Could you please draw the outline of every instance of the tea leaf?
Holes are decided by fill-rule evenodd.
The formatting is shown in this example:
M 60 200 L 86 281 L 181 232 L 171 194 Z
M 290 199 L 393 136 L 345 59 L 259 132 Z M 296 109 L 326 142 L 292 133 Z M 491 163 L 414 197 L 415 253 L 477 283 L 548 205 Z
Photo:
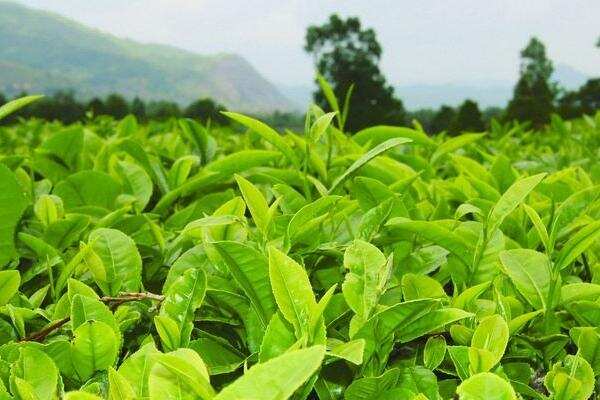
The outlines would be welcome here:
M 15 229 L 27 205 L 27 201 L 19 184 L 14 174 L 5 166 L 0 164 L 0 267 L 1 267 L 16 256 L 15 246 L 14 241 Z
M 310 317 L 317 304 L 306 272 L 303 267 L 283 253 L 272 247 L 269 250 L 269 275 L 274 297 L 281 312 L 288 322 L 293 325 L 298 338 L 303 337 L 308 338 Z
M 313 346 L 305 349 L 292 351 L 270 360 L 251 367 L 244 375 L 222 390 L 214 399 L 219 400 L 233 400 L 246 397 L 273 400 L 289 398 L 319 367 L 324 356 L 325 350 L 323 346 Z
M 536 310 L 542 309 L 546 309 L 548 298 L 550 293 L 551 273 L 549 261 L 545 255 L 529 249 L 515 249 L 504 251 L 500 253 L 500 259 L 505 269 L 507 274 L 526 301 L 530 303 Z
M 5 104 L 0 107 L 0 120 L 15 112 L 24 107 L 44 97 L 40 95 L 30 95 L 32 96 L 27 96 L 16 99 Z
M 396 146 L 407 143 L 410 143 L 412 140 L 404 138 L 392 138 L 376 146 L 360 157 L 341 175 L 334 180 L 328 193 L 334 193 L 338 186 L 342 184 L 347 179 L 355 172 L 374 158 Z
M 483 400 L 487 399 L 508 400 L 517 400 L 517 396 L 514 390 L 508 382 L 496 375 L 488 372 L 484 372 L 473 376 L 465 381 L 456 389 L 460 400 Z

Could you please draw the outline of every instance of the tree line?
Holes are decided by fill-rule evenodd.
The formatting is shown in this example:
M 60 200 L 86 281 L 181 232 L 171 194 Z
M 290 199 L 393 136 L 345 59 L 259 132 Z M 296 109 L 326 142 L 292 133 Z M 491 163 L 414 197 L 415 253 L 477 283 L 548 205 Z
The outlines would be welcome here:
M 437 111 L 425 110 L 410 113 L 405 110 L 401 101 L 396 95 L 392 86 L 388 84 L 379 67 L 382 50 L 373 29 L 363 28 L 358 18 L 352 17 L 344 19 L 333 13 L 325 24 L 308 27 L 304 50 L 314 58 L 316 70 L 330 83 L 337 98 L 345 100 L 349 105 L 350 111 L 347 122 L 347 130 L 354 131 L 377 124 L 400 125 L 408 124 L 411 117 L 416 117 L 430 134 L 448 130 L 450 134 L 465 131 L 481 131 L 492 117 L 502 121 L 517 121 L 530 123 L 536 128 L 548 123 L 553 112 L 569 119 L 600 110 L 600 78 L 589 79 L 579 90 L 567 91 L 551 80 L 553 65 L 547 56 L 544 44 L 534 36 L 521 52 L 520 75 L 511 99 L 505 109 L 489 109 L 482 112 L 475 101 L 467 99 L 458 107 L 442 106 Z M 331 109 L 320 86 L 314 94 L 316 104 L 327 110 Z M 596 46 L 600 47 L 600 38 Z
M 6 124 L 13 122 L 19 118 L 37 118 L 52 121 L 59 121 L 65 124 L 69 124 L 98 116 L 110 116 L 119 120 L 130 114 L 134 114 L 139 121 L 158 120 L 164 120 L 175 117 L 182 117 L 198 119 L 205 123 L 209 120 L 220 125 L 228 125 L 230 120 L 219 112 L 227 110 L 224 106 L 209 98 L 199 99 L 182 108 L 178 103 L 169 101 L 145 101 L 137 97 L 130 101 L 118 94 L 110 94 L 103 98 L 95 97 L 88 101 L 79 100 L 72 91 L 57 91 L 53 95 L 47 96 L 14 114 L 2 122 Z M 0 93 L 0 106 L 8 102 L 7 97 Z M 27 95 L 24 93 L 16 97 Z

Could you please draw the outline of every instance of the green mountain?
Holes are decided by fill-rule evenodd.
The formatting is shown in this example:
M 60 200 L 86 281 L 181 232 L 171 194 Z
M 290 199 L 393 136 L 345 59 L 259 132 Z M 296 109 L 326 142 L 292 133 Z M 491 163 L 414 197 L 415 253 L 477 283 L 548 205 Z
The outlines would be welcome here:
M 185 104 L 202 97 L 211 97 L 224 104 L 231 109 L 254 112 L 289 109 L 293 107 L 290 101 L 281 94 L 278 89 L 263 77 L 244 59 L 238 55 L 226 54 L 211 56 L 201 55 L 164 45 L 144 44 L 110 35 L 88 27 L 53 13 L 28 8 L 12 2 L 0 1 L 0 91 L 12 96 L 24 91 L 31 93 L 51 93 L 60 89 L 73 89 L 78 96 L 86 98 L 117 92 L 131 98 L 137 96 L 145 99 L 170 100 Z

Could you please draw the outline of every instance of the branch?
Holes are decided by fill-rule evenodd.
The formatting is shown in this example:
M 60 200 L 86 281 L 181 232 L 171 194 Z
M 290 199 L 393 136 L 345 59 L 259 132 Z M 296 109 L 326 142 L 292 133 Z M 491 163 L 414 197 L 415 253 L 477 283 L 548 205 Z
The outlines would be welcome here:
M 43 342 L 46 337 L 47 336 L 54 331 L 58 329 L 70 321 L 70 317 L 65 317 L 65 318 L 53 322 L 43 329 L 37 332 L 33 333 L 20 340 L 21 342 L 28 341 Z
M 101 297 L 100 301 L 111 306 L 112 310 L 113 309 L 126 302 L 135 301 L 152 300 L 160 303 L 164 300 L 165 296 L 147 292 L 143 292 L 139 293 L 121 293 L 118 297 L 105 296 Z M 33 333 L 20 340 L 22 342 L 30 341 L 43 342 L 47 336 L 61 327 L 70 321 L 70 317 L 68 316 L 64 318 L 53 322 L 41 330 Z
M 160 303 L 164 300 L 164 295 L 158 295 L 153 293 L 145 292 L 140 293 L 120 293 L 120 295 L 116 297 L 104 296 L 99 299 L 104 303 L 110 305 L 112 309 L 116 308 L 120 305 L 127 302 L 132 301 L 138 301 L 149 300 L 156 301 Z
M 105 303 L 109 303 L 117 301 L 132 301 L 153 300 L 158 302 L 162 302 L 166 296 L 152 293 L 148 292 L 143 292 L 139 293 L 135 292 L 134 293 L 126 292 L 122 292 L 119 296 L 115 297 L 105 296 L 100 298 L 101 301 Z

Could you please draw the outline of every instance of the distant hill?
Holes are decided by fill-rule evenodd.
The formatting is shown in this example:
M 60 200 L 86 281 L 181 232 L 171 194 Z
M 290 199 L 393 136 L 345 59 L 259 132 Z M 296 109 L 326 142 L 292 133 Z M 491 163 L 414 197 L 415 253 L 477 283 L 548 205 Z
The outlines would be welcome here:
M 0 1 L 0 91 L 12 96 L 24 91 L 31 93 L 49 93 L 61 89 L 74 89 L 79 97 L 87 98 L 117 92 L 129 97 L 139 96 L 145 99 L 170 100 L 185 104 L 202 97 L 211 97 L 232 109 L 253 112 L 292 109 L 292 103 L 273 85 L 263 77 L 241 56 L 230 54 L 206 56 L 163 45 L 144 44 L 116 37 L 85 26 L 56 14 L 32 9 L 12 2 Z
M 411 85 L 401 85 L 396 87 L 396 92 L 402 99 L 406 107 L 411 110 L 421 108 L 436 108 L 443 104 L 454 106 L 459 105 L 467 98 L 477 101 L 482 108 L 496 106 L 505 107 L 512 96 L 515 82 L 503 82 L 476 82 L 465 84 Z M 566 64 L 556 64 L 552 79 L 563 88 L 570 90 L 576 89 L 582 85 L 589 79 L 587 75 Z
M 405 107 L 409 110 L 414 110 L 424 108 L 437 108 L 443 105 L 458 106 L 467 98 L 477 101 L 482 108 L 494 106 L 505 107 L 512 96 L 515 83 L 501 81 L 483 82 L 477 82 L 461 84 L 419 84 L 395 85 L 395 94 L 401 98 Z M 589 79 L 587 75 L 566 64 L 557 64 L 552 78 L 564 88 L 570 90 L 576 89 L 582 85 Z M 294 85 L 278 84 L 279 90 L 297 106 L 303 109 L 312 99 L 313 86 L 308 85 Z
M 423 108 L 437 108 L 442 105 L 457 106 L 461 104 L 465 99 L 470 99 L 478 102 L 480 108 L 495 106 L 504 107 L 512 95 L 512 86 L 509 84 L 496 83 L 487 85 L 483 83 L 475 83 L 471 84 L 443 84 L 427 85 L 423 84 L 411 85 L 402 85 L 395 88 L 396 95 L 400 97 L 407 109 L 412 110 Z
M 583 85 L 591 77 L 584 73 L 568 65 L 564 64 L 557 64 L 554 69 L 553 78 L 555 80 L 564 88 L 570 90 L 576 89 Z
M 308 84 L 304 84 L 302 83 L 298 84 L 278 83 L 277 86 L 280 92 L 293 103 L 294 107 L 296 111 L 303 112 L 307 109 L 309 104 L 313 102 L 313 94 L 314 88 Z

